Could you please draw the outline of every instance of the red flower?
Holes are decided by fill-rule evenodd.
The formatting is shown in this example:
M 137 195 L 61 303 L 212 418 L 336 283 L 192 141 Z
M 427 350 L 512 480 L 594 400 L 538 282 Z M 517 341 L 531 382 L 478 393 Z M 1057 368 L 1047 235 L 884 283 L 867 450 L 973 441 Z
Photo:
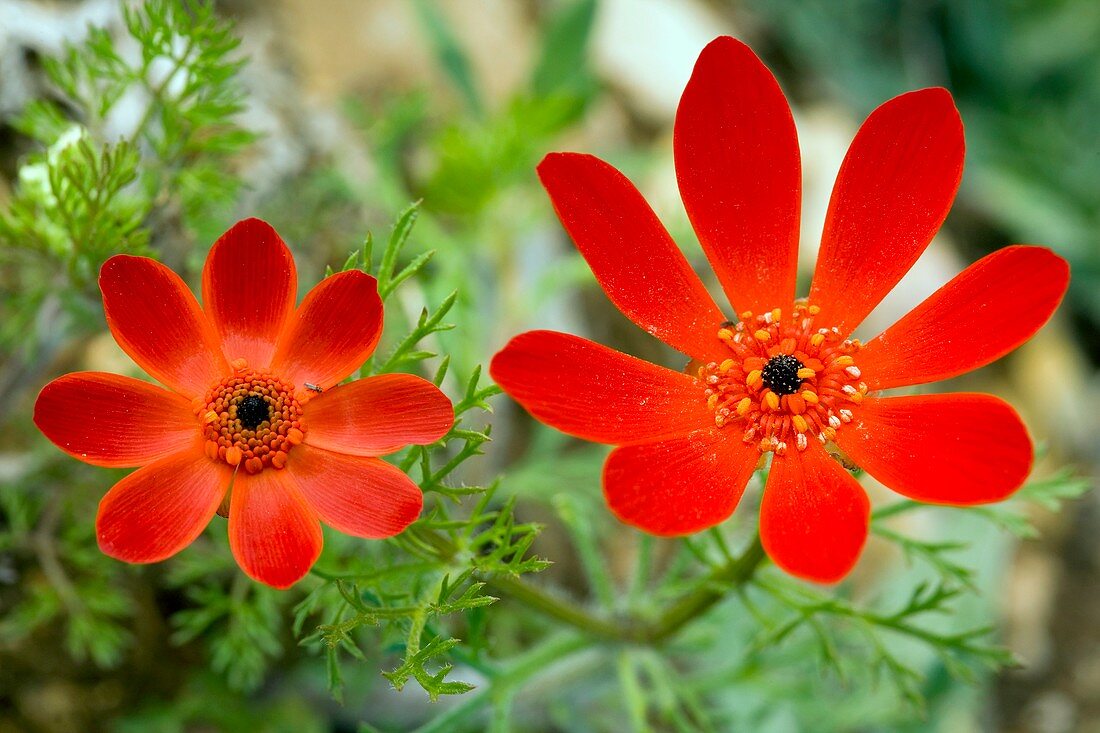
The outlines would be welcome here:
M 622 174 L 596 157 L 572 153 L 550 153 L 537 168 L 558 215 L 612 302 L 637 325 L 693 359 L 685 374 L 656 366 L 575 336 L 541 330 L 518 335 L 492 361 L 493 378 L 535 417 L 573 436 L 619 446 L 608 456 L 603 475 L 606 502 L 622 521 L 658 535 L 686 535 L 729 518 L 763 453 L 774 454 L 759 518 L 762 543 L 774 562 L 792 574 L 820 582 L 838 582 L 854 566 L 868 534 L 869 502 L 858 482 L 825 450 L 833 443 L 863 469 L 900 494 L 923 502 L 966 506 L 1005 499 L 1024 482 L 1032 462 L 1032 444 L 1016 412 L 1002 400 L 982 394 L 877 397 L 877 391 L 945 379 L 986 365 L 1023 343 L 1048 320 L 1068 287 L 1068 265 L 1048 249 L 1026 246 L 1005 247 L 974 264 L 867 345 L 847 337 L 913 265 L 943 222 L 960 183 L 964 151 L 962 124 L 947 90 L 925 89 L 895 97 L 870 114 L 850 147 L 835 184 L 808 299 L 794 300 L 801 187 L 799 150 L 791 112 L 775 79 L 747 46 L 723 36 L 703 50 L 681 100 L 675 124 L 674 151 L 679 187 L 690 221 L 739 320 L 733 322 L 719 309 L 643 198 Z
M 322 550 L 321 522 L 357 537 L 380 538 L 396 535 L 418 517 L 423 499 L 417 484 L 379 457 L 409 444 L 428 444 L 440 438 L 454 421 L 451 402 L 431 383 L 408 374 L 380 375 L 337 386 L 369 357 L 382 334 L 383 310 L 375 279 L 357 270 L 326 277 L 295 309 L 297 274 L 291 254 L 276 232 L 262 220 L 248 219 L 232 227 L 211 249 L 203 271 L 202 309 L 183 281 L 168 268 L 148 258 L 118 255 L 105 262 L 99 277 L 107 322 L 121 349 L 169 390 L 128 377 L 96 372 L 70 373 L 46 385 L 36 401 L 34 419 L 41 431 L 63 451 L 94 466 L 142 467 L 117 483 L 101 501 L 95 525 L 102 552 L 129 563 L 163 561 L 192 543 L 219 509 L 228 514 L 230 546 L 239 566 L 252 578 L 277 588 L 287 588 L 306 574 Z

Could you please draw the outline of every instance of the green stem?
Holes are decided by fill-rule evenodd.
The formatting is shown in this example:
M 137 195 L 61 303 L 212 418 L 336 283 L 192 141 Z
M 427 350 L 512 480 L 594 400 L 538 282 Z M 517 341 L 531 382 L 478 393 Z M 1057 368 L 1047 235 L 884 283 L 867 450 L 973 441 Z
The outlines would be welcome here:
M 765 555 L 758 535 L 741 555 L 714 570 L 693 590 L 682 596 L 670 606 L 652 623 L 640 623 L 633 619 L 607 620 L 586 612 L 556 598 L 518 579 L 500 575 L 486 581 L 489 586 L 545 615 L 577 628 L 589 635 L 607 640 L 630 643 L 659 644 L 676 634 L 679 630 L 723 599 L 731 589 L 740 587 L 750 581 Z
M 528 583 L 511 576 L 495 576 L 485 580 L 488 586 L 498 592 L 537 611 L 546 616 L 558 620 L 583 632 L 590 636 L 615 641 L 640 641 L 644 636 L 635 624 L 611 621 L 601 618 L 556 597 Z
M 647 630 L 645 639 L 651 643 L 659 643 L 671 637 L 692 620 L 701 615 L 725 597 L 730 589 L 742 586 L 750 580 L 765 557 L 759 536 L 756 536 L 748 548 L 738 557 L 714 570 L 695 590 L 691 591 L 672 604 Z

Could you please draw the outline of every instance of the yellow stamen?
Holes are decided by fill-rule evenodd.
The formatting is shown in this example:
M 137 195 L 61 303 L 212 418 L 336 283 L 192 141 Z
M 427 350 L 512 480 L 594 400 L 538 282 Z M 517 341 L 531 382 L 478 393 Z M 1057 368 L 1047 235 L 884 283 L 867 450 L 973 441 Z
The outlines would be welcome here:
M 773 392 L 769 391 L 764 395 L 764 399 L 768 407 L 773 411 L 778 410 L 780 403 L 779 397 Z
M 771 312 L 773 322 L 778 322 L 781 318 L 782 312 L 780 308 L 774 308 Z
M 817 394 L 813 392 L 809 391 L 804 391 L 800 393 L 804 401 L 810 404 L 819 404 L 819 398 Z
M 815 347 L 820 347 L 824 343 L 825 339 L 825 334 L 817 333 L 812 336 L 810 340 L 811 345 Z
M 801 433 L 805 432 L 808 428 L 807 420 L 801 415 L 794 415 L 792 418 L 792 423 L 797 431 Z
M 723 374 L 727 373 L 730 369 L 734 366 L 735 362 L 733 359 L 727 359 L 721 363 L 719 367 L 719 372 Z
M 723 328 L 717 332 L 717 337 L 721 340 L 725 341 L 729 341 L 734 338 L 734 334 L 731 330 Z
M 814 305 L 809 306 L 808 311 L 811 315 L 816 315 L 820 313 L 821 309 L 818 305 Z
M 841 367 L 846 367 L 854 364 L 854 359 L 850 356 L 844 355 L 837 358 L 834 362 L 835 365 Z
M 739 416 L 744 416 L 750 412 L 753 403 L 752 399 L 748 397 L 744 397 L 738 404 L 736 410 Z
M 226 451 L 225 461 L 230 465 L 236 466 L 242 461 L 242 451 L 237 446 L 231 446 Z
M 763 329 L 759 329 L 754 333 L 754 337 L 758 340 L 763 342 L 767 342 L 771 339 L 771 335 L 769 331 Z
M 807 367 L 804 367 L 797 370 L 797 376 L 801 379 L 809 379 L 814 378 L 816 374 L 815 370 Z
M 762 371 L 758 369 L 750 372 L 746 378 L 746 384 L 750 387 L 756 388 L 762 384 Z
M 707 404 L 709 409 L 714 410 L 716 407 L 719 398 L 719 394 L 713 394 L 707 399 Z

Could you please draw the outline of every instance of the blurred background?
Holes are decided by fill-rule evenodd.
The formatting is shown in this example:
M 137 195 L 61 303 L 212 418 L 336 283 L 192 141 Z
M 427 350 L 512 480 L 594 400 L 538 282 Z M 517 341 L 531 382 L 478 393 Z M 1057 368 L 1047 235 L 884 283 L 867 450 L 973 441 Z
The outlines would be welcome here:
M 858 124 L 878 103 L 910 89 L 941 84 L 952 91 L 966 126 L 968 167 L 945 231 L 859 334 L 873 336 L 978 257 L 1013 242 L 1045 244 L 1071 261 L 1070 295 L 1049 326 L 1012 356 L 943 388 L 995 392 L 1015 405 L 1044 449 L 1039 476 L 1069 465 L 1084 478 L 1097 474 L 1100 395 L 1100 4 L 1093 0 L 757 0 L 224 0 L 215 14 L 236 24 L 243 106 L 237 124 L 256 135 L 203 177 L 185 181 L 180 205 L 158 215 L 147 246 L 194 282 L 209 244 L 236 219 L 257 214 L 272 223 L 294 250 L 304 286 L 344 260 L 368 229 L 383 234 L 410 200 L 424 200 L 409 254 L 437 249 L 429 275 L 399 305 L 411 315 L 458 287 L 457 327 L 437 344 L 464 373 L 487 360 L 511 335 L 536 326 L 582 334 L 633 354 L 677 367 L 676 358 L 614 311 L 564 235 L 533 172 L 548 150 L 591 151 L 616 165 L 634 180 L 712 287 L 714 283 L 678 201 L 670 134 L 678 98 L 701 48 L 720 33 L 745 40 L 775 73 L 795 110 L 804 168 L 803 277 L 810 275 L 833 177 Z M 345 707 L 328 699 L 320 659 L 295 646 L 281 603 L 261 595 L 243 620 L 229 612 L 201 633 L 191 634 L 175 614 L 197 607 L 185 588 L 202 566 L 194 556 L 136 571 L 99 556 L 91 532 L 95 503 L 111 481 L 107 473 L 64 461 L 34 430 L 29 418 L 35 394 L 51 377 L 80 368 L 129 371 L 97 314 L 93 277 L 71 299 L 51 289 L 53 260 L 0 238 L 0 500 L 0 732 L 265 730 L 270 731 L 354 731 L 362 719 L 382 730 L 410 730 L 434 714 L 422 694 L 390 691 L 373 658 L 350 679 Z M 918 529 L 973 544 L 958 556 L 975 568 L 980 592 L 960 613 L 990 619 L 1022 665 L 964 686 L 930 663 L 925 718 L 906 723 L 881 691 L 803 679 L 767 684 L 744 677 L 698 689 L 720 721 L 714 730 L 1100 732 L 1100 497 L 1088 493 L 1056 512 L 1034 512 L 1040 536 L 1016 542 L 1004 529 L 934 514 Z M 599 467 L 606 449 L 574 442 L 535 425 L 503 397 L 497 397 L 491 451 L 471 471 L 471 482 L 505 472 L 504 490 L 520 496 L 519 514 L 548 524 L 535 550 L 556 562 L 542 580 L 583 596 L 578 566 L 556 516 L 565 504 L 592 517 L 607 565 L 617 578 L 628 572 L 638 538 L 611 520 L 600 500 Z M 19 121 L 33 101 L 55 97 L 42 65 L 96 26 L 124 33 L 120 3 L 0 0 L 0 211 L 15 197 L 21 161 L 40 148 Z M 628 727 L 598 682 L 583 692 L 561 680 L 516 702 L 525 731 L 622 731 Z M 890 548 L 871 543 L 854 581 L 855 587 L 890 587 Z M 708 618 L 717 658 L 741 642 L 739 611 L 724 606 Z M 121 105 L 95 134 L 107 142 L 133 128 L 143 108 Z M 73 283 L 99 266 L 91 260 L 74 269 Z M 682 730 L 654 715 L 650 731 Z

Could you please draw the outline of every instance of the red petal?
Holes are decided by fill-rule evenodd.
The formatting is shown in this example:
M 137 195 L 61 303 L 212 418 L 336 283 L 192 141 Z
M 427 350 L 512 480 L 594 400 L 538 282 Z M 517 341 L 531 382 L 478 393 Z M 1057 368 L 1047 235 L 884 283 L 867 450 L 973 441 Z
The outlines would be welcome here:
M 161 561 L 179 552 L 198 537 L 214 515 L 232 478 L 232 470 L 225 464 L 212 461 L 202 453 L 201 444 L 197 439 L 192 447 L 139 469 L 119 481 L 101 500 L 96 520 L 98 543 L 103 553 L 120 560 L 135 563 L 147 563 Z
M 307 427 L 305 442 L 316 447 L 357 456 L 376 456 L 391 453 L 409 444 L 424 445 L 434 442 L 447 433 L 454 421 L 454 412 L 450 400 L 432 383 L 410 374 L 386 374 L 354 381 L 311 398 L 304 409 L 303 419 Z
M 688 435 L 665 441 L 617 448 L 608 457 L 603 473 L 604 493 L 610 509 L 621 521 L 653 534 L 666 536 L 691 534 L 721 523 L 733 513 L 756 466 L 760 455 L 756 447 L 742 442 L 739 432 L 730 432 L 712 426 Z
M 838 430 L 836 443 L 852 460 L 885 485 L 905 496 L 920 502 L 955 505 L 981 504 L 1004 500 L 1023 484 L 1031 469 L 1033 451 L 1026 429 L 1014 409 L 1002 400 L 986 394 L 944 394 L 872 399 L 865 399 L 856 412 L 854 421 Z
M 93 465 L 117 467 L 141 466 L 189 448 L 199 433 L 199 425 L 186 399 L 161 387 L 128 377 L 98 372 L 79 372 L 65 375 L 47 384 L 38 395 L 34 410 L 34 421 L 45 436 L 67 454 Z
M 792 451 L 773 459 L 760 510 L 760 530 L 762 543 L 767 553 L 777 565 L 790 574 L 818 583 L 836 583 L 843 579 L 856 563 L 867 538 L 871 505 L 860 484 L 815 441 L 811 441 L 805 452 Z
M 886 102 L 869 116 L 855 137 L 841 167 L 832 193 L 809 300 L 823 309 L 818 322 L 838 327 L 843 334 L 849 334 L 899 281 L 927 247 L 949 211 L 962 175 L 964 154 L 963 126 L 949 92 L 935 88 L 909 92 Z
M 100 272 L 99 282 L 102 293 L 107 323 L 120 347 L 146 372 L 169 387 L 188 397 L 200 396 L 229 370 L 216 336 L 193 295 L 179 276 L 163 265 L 148 258 L 117 254 L 105 262 Z
M 858 361 L 864 379 L 872 390 L 924 383 L 949 378 L 983 366 L 1003 356 L 1029 339 L 1050 317 L 1064 296 L 1069 280 L 1068 264 L 1048 249 L 1028 246 L 1014 246 L 999 250 L 973 264 L 860 351 Z
M 423 504 L 421 489 L 402 471 L 381 459 L 346 455 L 302 445 L 296 447 L 289 456 L 286 472 L 293 476 L 301 493 L 312 506 L 323 522 L 343 533 L 359 537 L 378 539 L 396 535 L 418 518 Z
M 353 270 L 332 275 L 321 282 L 308 293 L 295 314 L 286 324 L 280 338 L 271 369 L 301 390 L 306 382 L 325 388 L 333 387 L 361 366 L 375 349 L 382 331 L 383 311 L 376 280 L 360 271 Z
M 601 286 L 617 308 L 643 329 L 680 351 L 703 361 L 709 361 L 720 346 L 715 334 L 725 318 L 685 258 L 642 196 L 626 177 L 610 165 L 592 156 L 573 153 L 550 153 L 538 167 L 539 177 L 550 196 L 559 218 L 592 269 Z
M 231 549 L 241 569 L 253 579 L 279 589 L 289 588 L 308 572 L 321 552 L 323 539 L 317 516 L 296 487 L 296 483 L 286 470 L 267 470 L 254 475 L 238 472 L 233 483 L 228 528 Z
M 674 147 L 679 188 L 691 223 L 728 297 L 738 310 L 769 311 L 776 307 L 786 308 L 794 299 L 801 198 L 801 170 L 797 135 L 790 108 L 774 76 L 746 45 L 730 37 L 719 37 L 702 51 L 680 102 L 675 122 Z
M 286 319 L 293 311 L 297 292 L 296 269 L 291 254 L 283 241 L 270 225 L 258 219 L 252 218 L 239 222 L 222 235 L 210 250 L 203 272 L 203 300 L 206 313 L 220 337 L 225 357 L 231 361 L 242 357 L 254 368 L 264 369 L 270 364 L 277 338 Z
M 615 444 L 650 442 L 687 433 L 714 424 L 714 414 L 706 405 L 705 388 L 697 379 L 632 357 L 579 337 L 551 331 L 531 331 L 517 336 L 494 357 L 490 366 L 490 375 L 503 389 L 539 420 L 571 435 L 591 441 Z

